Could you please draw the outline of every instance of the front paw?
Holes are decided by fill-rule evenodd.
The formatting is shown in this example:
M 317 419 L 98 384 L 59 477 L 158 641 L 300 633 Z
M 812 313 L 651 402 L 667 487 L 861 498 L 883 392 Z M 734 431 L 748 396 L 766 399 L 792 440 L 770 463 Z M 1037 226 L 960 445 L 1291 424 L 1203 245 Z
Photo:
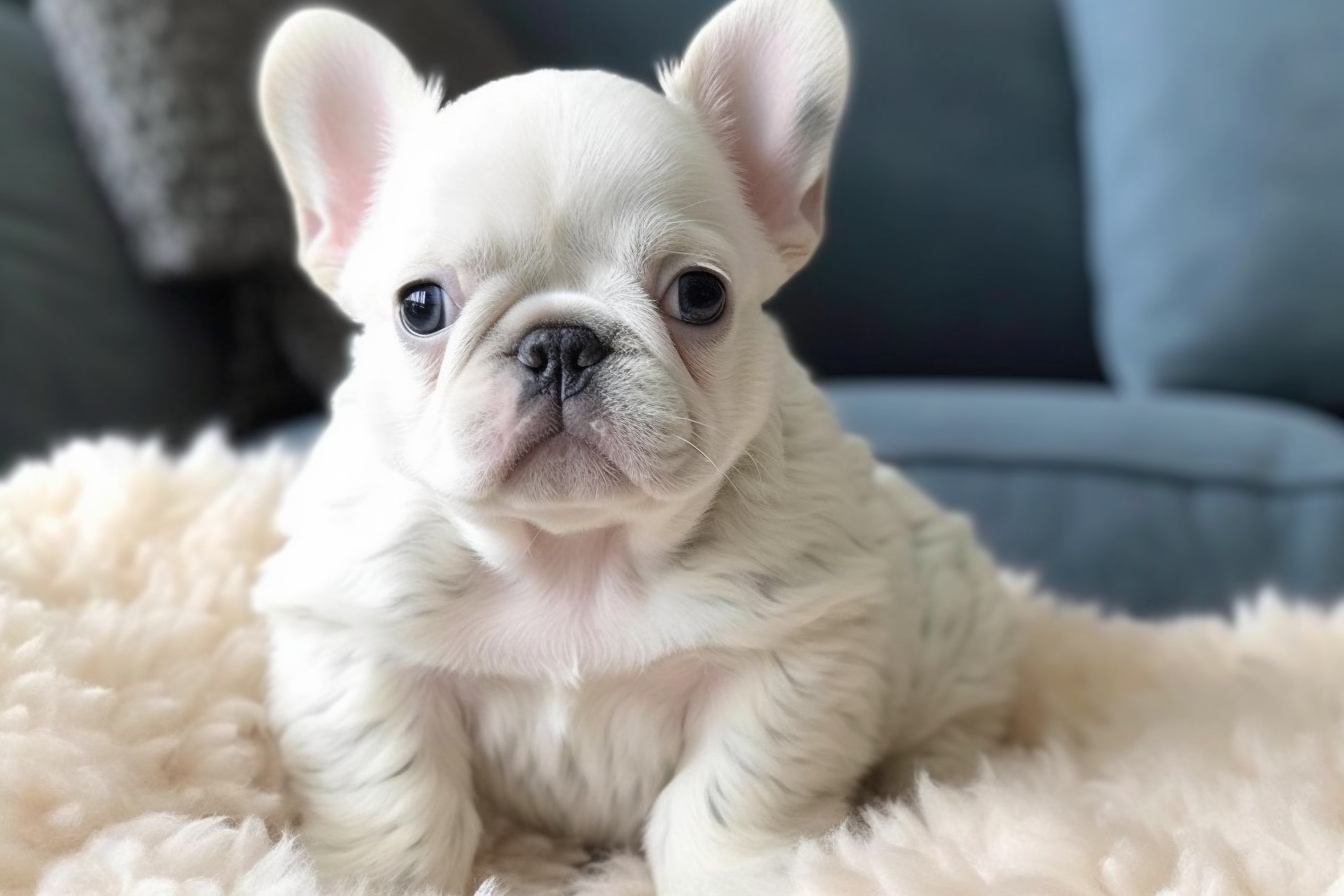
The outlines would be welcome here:
M 655 888 L 647 862 L 640 857 L 627 853 L 622 853 L 604 857 L 585 866 L 581 875 L 566 892 L 566 896 L 655 896 Z
M 605 850 L 585 848 L 573 843 L 560 842 L 542 835 L 496 824 L 485 847 L 479 873 L 490 878 L 475 896 L 654 896 L 655 891 L 648 865 L 643 859 L 628 853 L 612 853 Z
M 559 841 L 518 827 L 496 818 L 491 824 L 483 843 L 477 872 L 480 878 L 490 878 L 477 896 L 555 896 L 566 893 L 582 868 L 592 860 L 591 852 L 572 842 Z

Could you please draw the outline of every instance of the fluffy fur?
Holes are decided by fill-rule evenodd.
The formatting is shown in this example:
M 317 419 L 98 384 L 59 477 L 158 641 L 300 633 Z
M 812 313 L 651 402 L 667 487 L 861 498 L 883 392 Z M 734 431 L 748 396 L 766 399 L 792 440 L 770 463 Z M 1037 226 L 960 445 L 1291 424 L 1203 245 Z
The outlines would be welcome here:
M 114 441 L 72 446 L 49 461 L 24 466 L 0 486 L 0 893 L 103 896 L 134 893 L 341 896 L 375 890 L 320 885 L 302 845 L 284 833 L 291 819 L 280 796 L 280 766 L 262 711 L 265 653 L 262 629 L 247 603 L 260 561 L 279 543 L 271 520 L 295 461 L 274 453 L 239 458 L 211 439 L 174 461 L 157 448 Z M 866 822 L 807 844 L 791 859 L 793 881 L 781 894 L 866 894 L 1144 893 L 1312 896 L 1344 886 L 1344 690 L 1344 611 L 1296 608 L 1267 596 L 1233 617 L 1146 625 L 1036 599 L 1014 598 L 1028 632 L 1012 714 L 1012 744 L 990 753 L 976 779 L 962 786 L 924 782 L 903 804 L 874 808 Z M 583 852 L 507 830 L 486 844 L 481 872 L 501 868 L 518 893 L 558 893 Z M 619 858 L 578 878 L 591 892 L 609 894 L 645 874 L 635 859 Z
M 736 0 L 710 21 L 662 78 L 665 95 L 603 72 L 537 72 L 500 80 L 436 110 L 396 49 L 362 23 L 330 11 L 302 12 L 283 25 L 267 50 L 260 83 L 266 125 L 296 202 L 302 262 L 363 327 L 328 427 L 281 513 L 286 542 L 256 587 L 272 643 L 269 708 L 302 818 L 301 835 L 325 876 L 467 890 L 484 829 L 502 819 L 603 849 L 642 850 L 660 896 L 777 894 L 794 844 L 840 824 L 858 792 L 902 793 L 917 770 L 962 777 L 1003 737 L 1014 681 L 1018 628 L 991 563 L 963 521 L 942 511 L 845 433 L 761 307 L 811 255 L 821 237 L 827 167 L 848 84 L 848 52 L 839 18 L 826 0 Z M 445 328 L 423 334 L 403 320 L 407 291 L 429 282 L 446 292 Z M 687 272 L 724 285 L 724 313 L 697 324 L 680 303 Z M 561 326 L 582 357 L 553 391 L 537 375 L 560 362 L 526 348 Z

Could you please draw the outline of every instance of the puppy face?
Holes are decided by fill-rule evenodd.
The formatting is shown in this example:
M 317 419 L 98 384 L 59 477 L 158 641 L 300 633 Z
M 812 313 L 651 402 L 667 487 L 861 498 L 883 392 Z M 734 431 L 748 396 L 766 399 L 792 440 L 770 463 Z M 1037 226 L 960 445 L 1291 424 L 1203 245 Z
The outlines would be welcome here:
M 663 72 L 664 94 L 603 72 L 535 72 L 494 82 L 442 108 L 388 41 L 350 17 L 327 11 L 300 12 L 273 38 L 262 72 L 262 102 L 267 128 L 296 204 L 302 263 L 362 328 L 338 412 L 361 417 L 387 461 L 455 505 L 532 521 L 553 532 L 606 526 L 714 487 L 763 425 L 774 399 L 774 376 L 783 347 L 761 306 L 812 252 L 820 235 L 826 164 L 844 96 L 847 61 L 841 27 L 825 0 L 737 0 L 698 34 L 681 65 Z
M 364 326 L 354 369 L 361 410 L 396 464 L 443 494 L 525 516 L 540 511 L 588 518 L 632 511 L 646 501 L 671 498 L 701 485 L 736 454 L 759 426 L 770 396 L 771 335 L 759 307 L 781 279 L 776 256 L 739 196 L 730 167 L 691 117 L 645 87 L 604 74 L 538 72 L 491 84 L 421 122 L 395 152 L 365 236 L 354 245 L 338 291 Z M 442 309 L 413 309 L 429 322 L 406 313 L 408 304 L 439 303 Z

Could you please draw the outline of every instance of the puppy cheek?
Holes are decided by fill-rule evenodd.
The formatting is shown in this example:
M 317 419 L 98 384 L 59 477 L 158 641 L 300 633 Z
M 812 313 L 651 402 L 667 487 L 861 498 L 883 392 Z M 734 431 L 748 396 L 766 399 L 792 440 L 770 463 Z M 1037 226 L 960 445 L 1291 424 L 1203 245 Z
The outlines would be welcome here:
M 434 397 L 436 364 L 430 370 L 431 358 L 407 352 L 390 333 L 379 339 L 376 334 L 366 334 L 356 343 L 353 364 L 349 379 L 358 401 L 358 411 L 384 460 L 396 469 L 410 471 L 414 466 L 414 449 L 425 442 L 421 430 Z
M 443 386 L 440 400 L 428 406 L 422 428 L 425 446 L 419 453 L 422 478 L 438 492 L 465 500 L 478 500 L 496 487 L 514 460 L 516 435 L 521 428 L 518 379 L 493 363 L 469 364 L 452 382 Z
M 733 352 L 731 370 L 724 388 L 718 392 L 720 412 L 725 420 L 736 424 L 736 435 L 743 444 L 757 433 L 764 424 L 764 418 L 775 397 L 777 373 L 781 356 L 787 356 L 787 350 L 777 336 L 764 326 L 764 316 L 759 316 L 756 325 L 743 331 Z
M 762 311 L 757 307 L 740 310 L 729 326 L 716 333 L 692 334 L 678 341 L 679 352 L 695 383 L 686 393 L 687 402 L 696 418 L 703 422 L 702 447 L 720 462 L 729 462 L 762 428 L 774 394 L 774 372 L 777 360 L 773 342 Z

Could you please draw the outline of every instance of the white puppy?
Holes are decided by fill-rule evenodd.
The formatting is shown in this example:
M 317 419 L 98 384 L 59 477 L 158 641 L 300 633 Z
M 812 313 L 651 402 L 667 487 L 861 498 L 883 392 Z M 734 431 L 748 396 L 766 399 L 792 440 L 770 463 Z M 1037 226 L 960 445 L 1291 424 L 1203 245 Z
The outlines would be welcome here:
M 791 844 L 837 825 L 861 788 L 899 789 L 914 769 L 961 774 L 1001 735 L 1012 688 L 1016 632 L 993 567 L 962 520 L 940 511 L 839 428 L 824 398 L 793 358 L 762 304 L 811 257 L 821 235 L 827 167 L 847 88 L 848 54 L 842 24 L 826 0 L 735 0 L 701 30 L 680 62 L 662 72 L 663 94 L 607 73 L 539 71 L 494 82 L 444 106 L 387 39 L 336 11 L 303 11 L 284 23 L 267 50 L 260 83 L 265 124 L 294 200 L 303 266 L 359 325 L 352 372 L 333 400 L 332 419 L 281 514 L 288 543 L 265 569 L 255 600 L 272 625 L 271 710 L 302 817 L 302 834 L 324 875 L 467 889 L 484 819 L 499 816 L 582 842 L 643 850 L 662 896 L 779 892 Z

